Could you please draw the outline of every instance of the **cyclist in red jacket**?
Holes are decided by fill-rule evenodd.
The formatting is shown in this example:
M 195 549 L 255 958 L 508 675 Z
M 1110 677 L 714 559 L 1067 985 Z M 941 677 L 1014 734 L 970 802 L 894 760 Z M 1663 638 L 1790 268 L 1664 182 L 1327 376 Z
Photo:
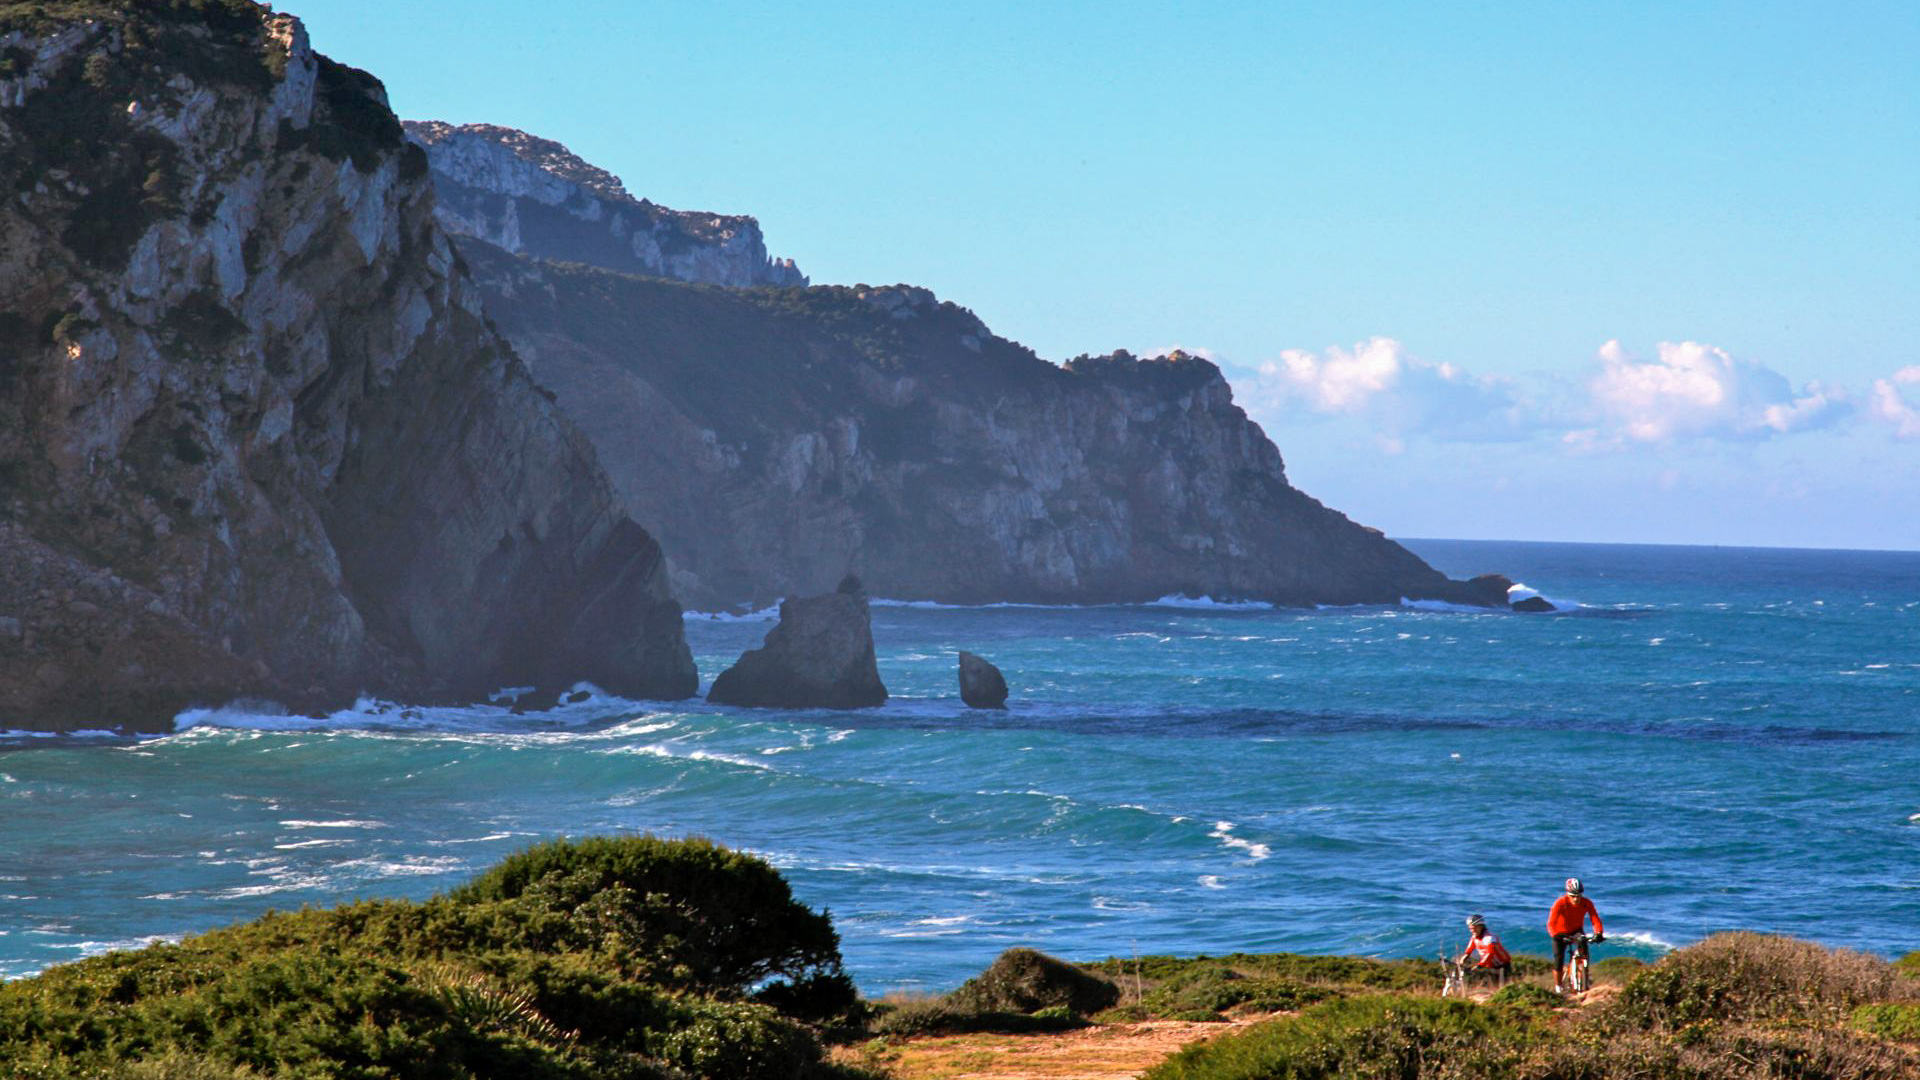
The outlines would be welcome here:
M 1497 936 L 1492 933 L 1481 915 L 1475 913 L 1466 920 L 1471 936 L 1470 940 L 1457 962 L 1465 966 L 1470 959 L 1474 961 L 1471 967 L 1466 968 L 1466 973 L 1485 976 L 1497 984 L 1504 984 L 1511 971 L 1511 958 Z
M 1547 928 L 1554 944 L 1555 992 L 1561 992 L 1568 949 L 1575 935 L 1582 932 L 1587 920 L 1591 919 L 1594 932 L 1591 940 L 1595 942 L 1604 940 L 1604 930 L 1602 922 L 1593 903 L 1585 897 L 1583 884 L 1578 878 L 1568 878 L 1565 883 L 1565 894 L 1556 900 L 1549 914 Z

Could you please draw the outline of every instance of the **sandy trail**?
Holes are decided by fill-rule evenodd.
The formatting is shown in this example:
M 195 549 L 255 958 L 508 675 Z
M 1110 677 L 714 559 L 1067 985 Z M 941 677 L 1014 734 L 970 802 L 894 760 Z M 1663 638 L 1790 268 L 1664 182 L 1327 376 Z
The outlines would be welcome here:
M 1238 1029 L 1263 1016 L 1224 1023 L 1153 1021 L 1097 1027 L 1040 1035 L 1005 1035 L 983 1034 L 915 1038 L 883 1052 L 882 1059 L 900 1080 L 1132 1080 L 1183 1046 Z
M 876 1063 L 883 1063 L 900 1080 L 1132 1080 L 1179 1049 L 1273 1017 L 1261 1015 L 1241 1017 L 1226 1023 L 1155 1021 L 1092 1027 L 1060 1033 L 1019 1035 L 985 1034 L 916 1037 L 877 1052 Z M 1619 992 L 1619 986 L 1603 985 L 1570 1001 L 1574 1011 L 1600 1005 Z M 860 1060 L 861 1050 L 847 1047 L 835 1055 L 848 1060 Z M 1484 1002 L 1492 991 L 1474 991 L 1469 999 Z

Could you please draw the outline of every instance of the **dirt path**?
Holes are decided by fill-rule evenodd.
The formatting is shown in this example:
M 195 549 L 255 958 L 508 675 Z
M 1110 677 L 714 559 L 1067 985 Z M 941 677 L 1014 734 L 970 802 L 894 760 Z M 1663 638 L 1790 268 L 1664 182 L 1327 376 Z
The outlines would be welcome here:
M 1178 1021 L 1146 1021 L 1141 1023 L 1092 1027 L 1061 1033 L 1026 1035 L 980 1034 L 915 1038 L 878 1052 L 878 1058 L 901 1080 L 1130 1080 L 1185 1045 L 1244 1027 L 1248 1021 L 1201 1023 Z M 837 1056 L 859 1061 L 858 1054 L 850 1051 Z
M 1066 1032 L 1028 1035 L 982 1034 L 918 1037 L 882 1047 L 879 1043 L 836 1051 L 837 1058 L 883 1065 L 901 1080 L 1132 1080 L 1179 1049 L 1272 1017 L 1250 1016 L 1223 1023 L 1156 1021 L 1092 1027 Z M 1598 1006 L 1619 992 L 1619 986 L 1603 985 L 1573 999 L 1574 1010 Z M 1475 991 L 1469 999 L 1484 1003 L 1492 991 Z

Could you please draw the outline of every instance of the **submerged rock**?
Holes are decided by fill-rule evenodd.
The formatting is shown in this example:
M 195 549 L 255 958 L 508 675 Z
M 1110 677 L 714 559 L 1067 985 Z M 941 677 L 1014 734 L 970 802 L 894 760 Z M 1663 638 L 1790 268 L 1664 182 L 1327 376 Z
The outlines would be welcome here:
M 1008 694 L 1007 684 L 1000 670 L 990 662 L 972 652 L 960 651 L 958 661 L 958 674 L 961 697 L 965 704 L 971 708 L 1004 709 Z
M 1560 610 L 1545 598 L 1538 596 L 1532 596 L 1516 602 L 1511 605 L 1512 610 L 1519 612 L 1532 613 L 1554 612 Z
M 750 650 L 716 679 L 707 697 L 710 702 L 748 707 L 853 709 L 883 705 L 889 697 L 877 671 L 867 596 L 858 579 L 849 575 L 832 594 L 782 601 L 779 620 L 759 649 Z

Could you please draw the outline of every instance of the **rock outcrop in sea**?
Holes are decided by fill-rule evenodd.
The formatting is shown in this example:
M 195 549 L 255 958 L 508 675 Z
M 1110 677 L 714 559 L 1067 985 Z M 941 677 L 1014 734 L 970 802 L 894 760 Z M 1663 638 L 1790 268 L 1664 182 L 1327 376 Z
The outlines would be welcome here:
M 578 158 L 561 144 L 509 128 L 483 124 L 453 125 L 436 121 L 407 121 L 407 138 L 425 149 L 439 197 L 438 218 L 449 231 L 479 238 L 510 252 L 584 263 L 614 270 L 724 286 L 804 286 L 809 282 L 790 259 L 770 259 L 757 221 L 753 217 L 672 210 L 630 195 L 617 177 Z
M 852 709 L 884 705 L 889 695 L 878 674 L 868 599 L 859 579 L 849 576 L 830 594 L 782 601 L 778 623 L 766 636 L 763 647 L 749 651 L 715 679 L 707 698 L 710 702 L 747 707 Z
M 1004 709 L 1008 694 L 1008 688 L 1002 673 L 994 664 L 973 653 L 961 650 L 958 655 L 958 682 L 962 700 L 968 707 L 983 709 Z
M 316 709 L 368 692 L 420 700 L 476 696 L 503 685 L 591 682 L 634 697 L 686 697 L 698 688 L 659 544 L 625 513 L 590 444 L 489 325 L 479 295 L 435 219 L 425 153 L 407 144 L 375 78 L 314 53 L 298 20 L 247 5 L 111 5 L 10 6 L 0 22 L 0 294 L 0 726 L 163 727 L 181 706 L 249 694 Z

